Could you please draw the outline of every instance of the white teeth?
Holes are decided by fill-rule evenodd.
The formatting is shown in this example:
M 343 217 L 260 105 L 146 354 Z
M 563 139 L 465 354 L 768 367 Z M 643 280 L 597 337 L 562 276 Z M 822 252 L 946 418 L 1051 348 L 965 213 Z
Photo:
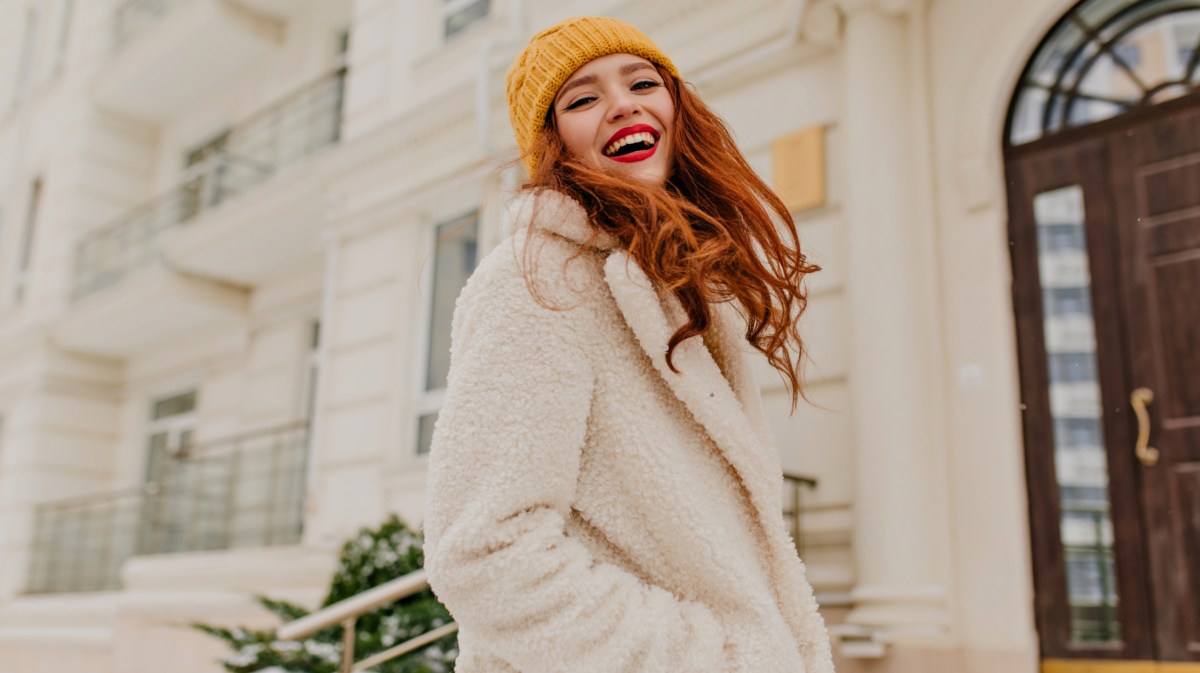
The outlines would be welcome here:
M 605 147 L 603 151 L 605 155 L 612 155 L 625 145 L 632 143 L 639 142 L 652 146 L 656 143 L 655 137 L 650 132 L 640 132 L 625 136 Z

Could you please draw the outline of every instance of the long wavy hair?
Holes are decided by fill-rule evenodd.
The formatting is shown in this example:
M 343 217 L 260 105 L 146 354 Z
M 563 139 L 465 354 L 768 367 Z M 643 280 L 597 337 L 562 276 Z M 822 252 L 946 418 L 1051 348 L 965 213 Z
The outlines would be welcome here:
M 664 186 L 647 184 L 592 168 L 570 155 L 555 128 L 553 111 L 547 114 L 546 127 L 529 151 L 538 160 L 524 190 L 550 189 L 568 195 L 582 205 L 593 227 L 593 239 L 602 231 L 614 237 L 657 286 L 676 295 L 689 319 L 668 342 L 667 364 L 677 372 L 671 358 L 678 344 L 710 329 L 710 304 L 736 299 L 747 325 L 745 337 L 781 375 L 790 391 L 793 412 L 800 398 L 807 399 L 801 377 L 801 362 L 807 354 L 796 323 L 808 305 L 803 278 L 821 268 L 806 261 L 793 220 L 779 197 L 755 174 L 742 155 L 723 121 L 684 83 L 657 68 L 676 105 L 671 144 L 675 152 L 672 172 Z

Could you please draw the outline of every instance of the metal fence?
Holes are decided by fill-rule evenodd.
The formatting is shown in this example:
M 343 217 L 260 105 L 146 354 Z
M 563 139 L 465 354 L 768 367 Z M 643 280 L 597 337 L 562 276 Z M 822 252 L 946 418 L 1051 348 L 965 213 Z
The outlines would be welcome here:
M 298 164 L 318 150 L 338 142 L 340 138 L 346 69 L 341 68 L 305 86 L 232 128 L 221 143 L 207 158 L 187 168 L 179 184 L 148 202 L 129 211 L 113 222 L 83 237 L 77 247 L 72 294 L 76 300 L 117 284 L 128 275 L 149 265 L 159 257 L 158 238 L 162 233 L 251 190 L 272 176 Z
M 308 445 L 308 424 L 297 423 L 194 446 L 163 460 L 150 481 L 134 489 L 41 505 L 36 509 L 33 551 L 27 585 L 27 593 L 113 590 L 120 587 L 120 569 L 131 556 L 297 544 L 302 530 Z
M 789 526 L 789 531 L 799 554 L 803 555 L 805 551 L 801 521 L 803 510 L 801 504 L 801 495 L 803 490 L 815 489 L 818 484 L 817 479 L 807 476 L 784 472 L 784 495 L 785 501 L 783 515 Z
M 121 49 L 159 20 L 170 10 L 181 4 L 185 0 L 127 0 L 116 7 L 113 19 L 113 26 L 112 47 L 114 51 Z

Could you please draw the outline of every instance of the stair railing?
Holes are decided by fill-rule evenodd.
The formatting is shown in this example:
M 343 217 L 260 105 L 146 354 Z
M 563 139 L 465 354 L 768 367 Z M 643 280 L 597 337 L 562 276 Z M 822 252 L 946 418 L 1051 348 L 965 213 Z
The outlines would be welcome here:
M 291 641 L 303 639 L 325 629 L 338 625 L 343 625 L 343 646 L 340 673 L 359 673 L 423 647 L 457 631 L 458 625 L 452 622 L 356 662 L 354 649 L 357 619 L 362 615 L 394 602 L 421 592 L 429 586 L 425 571 L 419 570 L 368 590 L 324 608 L 319 611 L 285 624 L 278 629 L 276 635 L 280 640 Z

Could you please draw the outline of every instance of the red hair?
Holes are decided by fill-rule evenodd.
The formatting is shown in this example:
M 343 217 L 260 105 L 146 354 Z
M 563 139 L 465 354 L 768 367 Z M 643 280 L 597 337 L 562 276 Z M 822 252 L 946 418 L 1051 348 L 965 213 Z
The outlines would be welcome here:
M 792 410 L 805 395 L 798 365 L 806 353 L 796 323 L 808 304 L 803 278 L 821 268 L 805 260 L 793 220 L 784 204 L 747 164 L 723 121 L 690 89 L 659 67 L 659 72 L 676 105 L 672 135 L 673 171 L 663 187 L 631 180 L 589 166 L 570 155 L 554 127 L 553 112 L 549 113 L 545 128 L 529 151 L 539 159 L 525 189 L 552 189 L 574 198 L 585 210 L 597 236 L 601 230 L 616 238 L 656 285 L 676 295 L 690 319 L 668 341 L 667 364 L 676 372 L 672 359 L 675 347 L 686 339 L 703 334 L 710 328 L 710 304 L 736 298 L 747 323 L 746 338 L 784 378 L 791 394 Z

